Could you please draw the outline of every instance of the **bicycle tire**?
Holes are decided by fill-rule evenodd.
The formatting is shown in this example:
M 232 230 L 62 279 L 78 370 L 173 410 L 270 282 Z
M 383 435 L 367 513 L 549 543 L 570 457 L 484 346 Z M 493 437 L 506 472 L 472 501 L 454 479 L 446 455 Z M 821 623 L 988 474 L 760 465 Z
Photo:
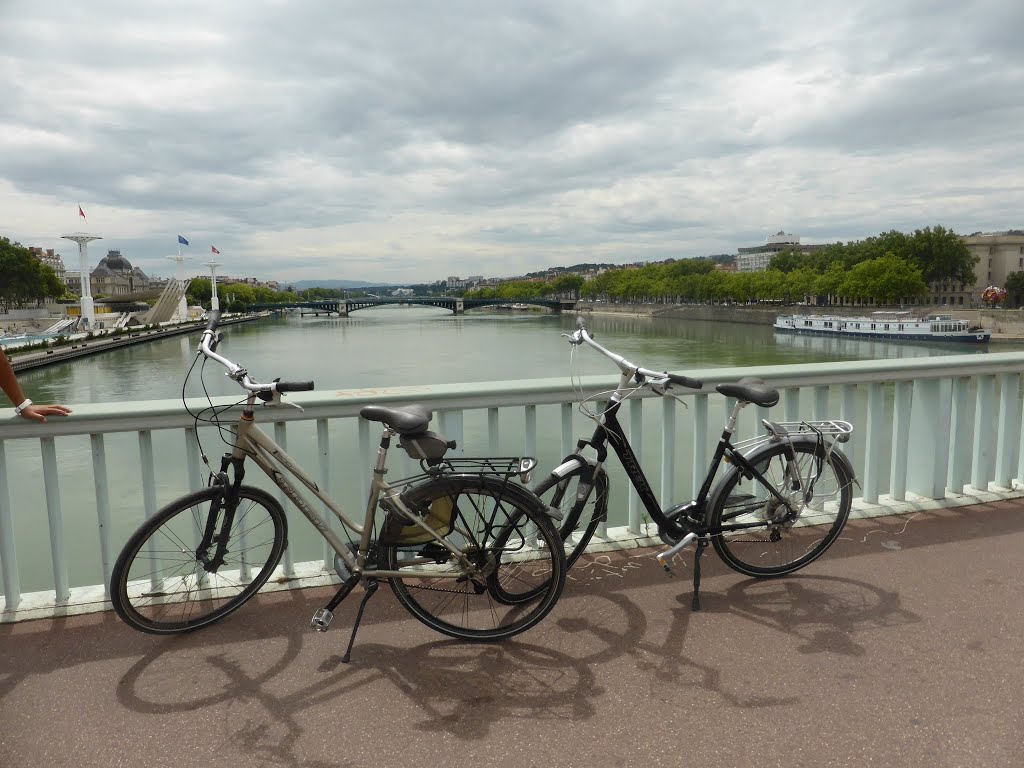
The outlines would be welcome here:
M 227 616 L 256 594 L 266 582 L 277 565 L 287 544 L 287 521 L 281 505 L 263 490 L 241 485 L 222 565 L 209 570 L 198 554 L 209 512 L 216 510 L 218 525 L 223 523 L 223 488 L 211 487 L 186 495 L 166 505 L 141 525 L 124 546 L 112 570 L 110 590 L 111 601 L 116 614 L 133 629 L 154 634 L 173 634 L 199 629 Z
M 797 519 L 783 519 L 787 510 L 754 479 L 747 478 L 736 467 L 724 476 L 714 491 L 709 508 L 707 522 L 712 532 L 712 543 L 720 558 L 732 569 L 749 576 L 760 577 L 782 576 L 804 567 L 822 555 L 835 541 L 847 521 L 852 503 L 852 477 L 846 461 L 836 451 L 829 453 L 813 440 L 792 443 L 800 476 L 799 488 L 794 489 L 785 472 L 787 444 L 771 443 L 757 449 L 747 458 L 780 494 L 791 500 L 800 495 L 814 474 L 819 474 L 812 484 L 813 495 L 809 503 L 802 504 Z M 715 533 L 715 529 L 724 524 L 754 522 L 762 520 L 765 527 Z M 752 493 L 742 492 L 742 483 L 748 483 Z
M 451 475 L 431 480 L 402 494 L 408 506 L 429 510 L 434 501 L 450 502 L 451 525 L 443 534 L 446 541 L 465 554 L 479 569 L 476 580 L 466 575 L 452 579 L 450 575 L 464 570 L 445 548 L 434 542 L 407 544 L 382 537 L 378 549 L 383 569 L 392 570 L 415 567 L 422 570 L 429 562 L 438 575 L 416 575 L 389 578 L 395 597 L 413 616 L 436 631 L 460 639 L 480 641 L 502 640 L 531 628 L 552 610 L 563 588 L 565 577 L 565 560 L 558 535 L 543 505 L 531 494 L 498 477 L 475 475 Z
M 598 471 L 582 505 L 576 510 L 580 481 L 584 473 L 584 465 L 578 466 L 563 476 L 552 473 L 535 486 L 534 492 L 545 504 L 558 510 L 562 516 L 561 520 L 556 522 L 558 533 L 564 544 L 567 569 L 572 567 L 589 545 L 600 523 L 607 520 L 610 483 L 608 476 L 602 469 Z

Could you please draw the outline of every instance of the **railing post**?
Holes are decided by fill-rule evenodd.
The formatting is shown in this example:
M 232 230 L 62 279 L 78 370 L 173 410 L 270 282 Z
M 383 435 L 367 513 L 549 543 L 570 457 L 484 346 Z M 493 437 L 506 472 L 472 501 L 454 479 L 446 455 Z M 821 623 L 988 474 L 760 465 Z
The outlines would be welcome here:
M 1000 408 L 997 422 L 996 467 L 995 485 L 1002 488 L 1012 489 L 1014 473 L 1018 458 L 1017 452 L 1019 445 L 1018 438 L 1021 422 L 1020 373 L 1008 373 L 999 375 L 1000 401 Z
M 274 425 L 274 440 L 283 451 L 287 452 L 287 430 L 286 423 L 278 420 Z M 293 528 L 296 522 L 290 508 L 292 504 L 282 490 L 278 489 L 277 493 L 279 501 L 286 514 L 289 530 Z M 289 577 L 294 575 L 294 555 L 292 546 L 286 546 L 283 556 L 283 574 Z
M 994 413 L 995 375 L 983 375 L 978 378 L 975 411 L 973 450 L 974 461 L 970 485 L 978 491 L 987 491 L 989 482 L 992 477 L 992 462 L 994 455 L 992 440 L 992 422 Z
M 971 443 L 968 431 L 971 422 L 973 410 L 971 406 L 971 379 L 967 377 L 958 377 L 953 381 L 952 392 L 952 407 L 950 425 L 950 446 L 949 451 L 950 459 L 948 487 L 957 494 L 961 494 L 970 481 L 972 468 Z
M 694 395 L 693 410 L 692 460 L 691 475 L 691 496 L 696 497 L 710 464 L 710 455 L 707 443 L 709 396 L 705 394 Z M 663 500 L 663 504 L 669 502 Z
M 944 499 L 948 466 L 951 385 L 948 379 L 914 380 L 910 426 L 911 437 L 907 452 L 916 459 L 908 464 L 908 491 L 932 499 Z
M 19 605 L 21 597 L 20 582 L 18 571 L 15 539 L 9 490 L 6 459 L 3 440 L 0 440 L 0 565 L 2 569 L 4 585 L 5 605 L 7 611 L 15 609 Z
M 62 509 L 59 488 L 59 477 L 54 437 L 40 438 L 43 468 L 43 478 L 47 508 L 56 599 L 58 603 L 67 601 L 70 596 L 68 569 L 65 554 Z
M 500 449 L 499 416 L 499 410 L 496 406 L 487 409 L 488 425 L 489 451 L 491 456 L 498 456 Z
M 316 419 L 317 441 L 319 459 L 319 471 L 320 477 L 317 484 L 322 493 L 326 496 L 330 497 L 330 454 L 329 423 L 327 419 Z M 323 542 L 323 561 L 325 569 L 329 571 L 333 568 L 334 551 L 325 538 Z M 334 513 L 324 504 L 323 509 L 328 528 L 334 530 L 336 526 L 336 519 Z
M 537 448 L 537 413 L 535 405 L 526 405 L 524 411 L 524 454 L 527 456 L 535 457 Z
M 642 465 L 642 444 L 643 440 L 642 411 L 643 401 L 639 399 L 630 399 L 629 404 L 630 428 L 628 437 L 638 462 Z M 634 487 L 630 483 L 628 505 L 628 529 L 633 535 L 638 535 L 640 531 L 640 505 L 639 496 Z
M 882 384 L 877 382 L 869 383 L 868 391 L 863 498 L 865 502 L 877 505 L 881 490 L 881 445 L 884 438 L 884 430 L 887 425 L 884 415 L 884 395 Z
M 109 598 L 109 585 L 112 565 L 111 561 L 110 522 L 110 506 L 108 477 L 105 456 L 104 436 L 101 432 L 90 435 L 98 525 L 104 596 Z
M 676 401 L 670 397 L 662 397 L 662 443 L 660 500 L 663 507 L 667 507 L 674 503 L 675 490 L 674 486 L 675 464 L 676 407 Z
M 913 382 L 901 381 L 895 385 L 890 485 L 890 495 L 898 502 L 906 499 L 908 464 L 908 450 L 911 428 Z

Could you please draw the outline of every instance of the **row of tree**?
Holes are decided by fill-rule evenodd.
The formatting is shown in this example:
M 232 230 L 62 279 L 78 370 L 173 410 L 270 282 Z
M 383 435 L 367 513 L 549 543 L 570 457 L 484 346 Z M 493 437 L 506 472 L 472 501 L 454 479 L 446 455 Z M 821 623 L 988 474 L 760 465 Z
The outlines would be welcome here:
M 37 303 L 49 298 L 58 298 L 64 295 L 66 289 L 52 268 L 42 263 L 29 249 L 11 241 L 5 237 L 0 237 L 0 307 L 6 312 L 13 308 L 20 308 L 32 303 Z
M 765 301 L 790 303 L 812 298 L 822 304 L 843 300 L 882 304 L 905 303 L 928 295 L 930 282 L 951 285 L 974 285 L 974 259 L 958 235 L 940 226 L 908 234 L 892 231 L 862 241 L 832 244 L 807 256 L 790 250 L 776 255 L 765 272 L 728 272 L 715 269 L 716 261 L 709 258 L 678 260 L 632 268 L 608 269 L 589 281 L 568 283 L 565 276 L 549 282 L 513 282 L 472 294 L 505 298 L 559 295 L 617 302 L 668 303 L 695 301 Z

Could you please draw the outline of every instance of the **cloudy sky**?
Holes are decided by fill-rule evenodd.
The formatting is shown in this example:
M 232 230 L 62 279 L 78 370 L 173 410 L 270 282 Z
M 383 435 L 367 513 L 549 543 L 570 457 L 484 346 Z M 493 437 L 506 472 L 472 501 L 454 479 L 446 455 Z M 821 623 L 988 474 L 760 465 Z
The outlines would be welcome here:
M 942 224 L 964 234 L 1024 226 L 1024 4 L 1016 0 L 819 0 L 815 2 L 606 2 L 453 0 L 449 2 L 397 1 L 0 0 L 0 236 L 62 252 L 69 268 L 77 268 L 77 248 L 59 235 L 84 230 L 104 237 L 89 249 L 93 264 L 112 247 L 152 275 L 173 275 L 178 233 L 189 239 L 190 275 L 218 248 L 219 274 L 286 280 L 323 278 L 422 283 L 452 275 L 506 276 L 585 261 L 624 262 L 732 253 L 782 229 L 812 242 L 858 239 L 884 231 Z

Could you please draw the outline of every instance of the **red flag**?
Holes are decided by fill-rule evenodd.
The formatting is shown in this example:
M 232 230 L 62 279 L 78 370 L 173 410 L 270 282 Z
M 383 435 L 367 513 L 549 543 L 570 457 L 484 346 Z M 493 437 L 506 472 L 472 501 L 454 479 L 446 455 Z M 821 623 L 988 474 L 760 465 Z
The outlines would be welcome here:
M 83 219 L 87 221 L 86 215 L 85 214 L 80 204 L 79 203 L 78 208 L 79 216 Z
M 212 246 L 211 245 L 211 249 L 212 253 L 216 254 L 220 254 L 220 252 L 216 247 Z

